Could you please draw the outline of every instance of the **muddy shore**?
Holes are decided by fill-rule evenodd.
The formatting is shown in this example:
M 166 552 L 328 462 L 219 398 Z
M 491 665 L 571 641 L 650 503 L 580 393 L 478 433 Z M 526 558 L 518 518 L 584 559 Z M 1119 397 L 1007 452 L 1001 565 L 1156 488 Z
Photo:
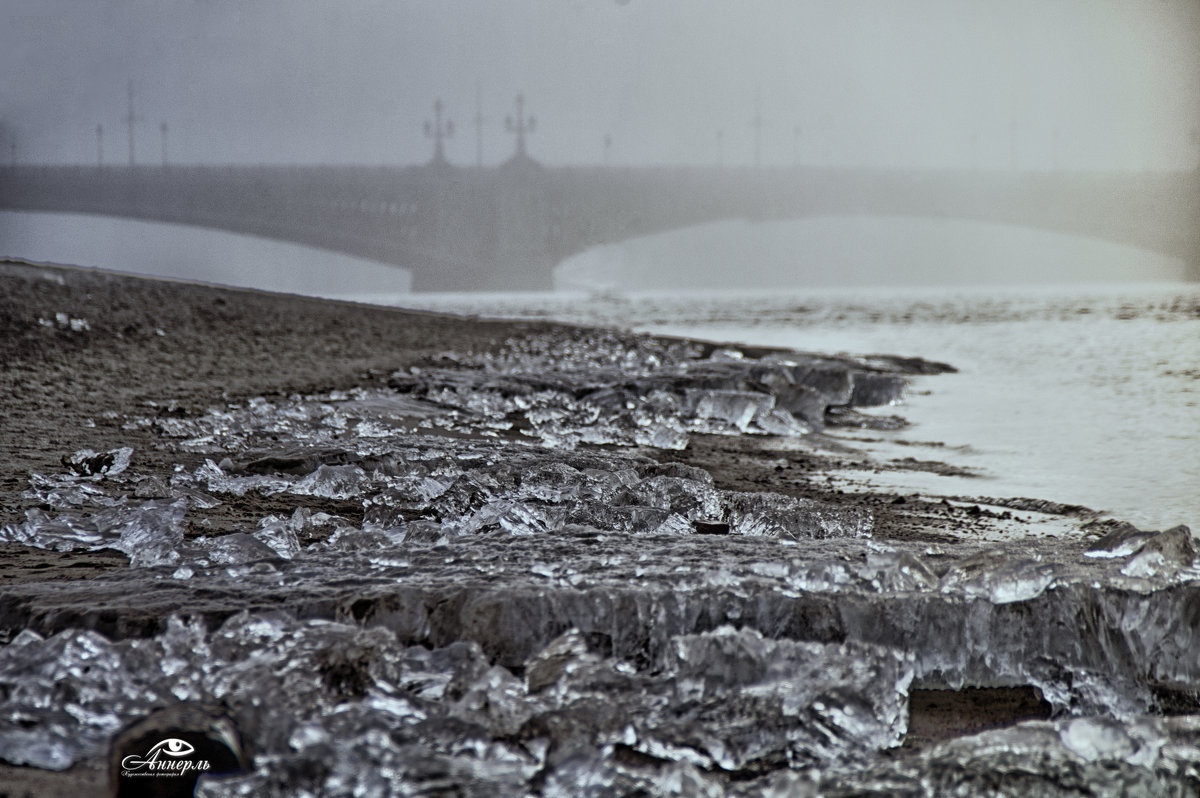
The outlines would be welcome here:
M 397 374 L 442 368 L 467 356 L 487 356 L 526 338 L 572 338 L 570 329 L 548 323 L 493 321 L 390 309 L 60 267 L 8 262 L 0 264 L 0 386 L 5 398 L 0 427 L 0 527 L 24 523 L 30 511 L 51 509 L 30 488 L 31 475 L 62 473 L 74 452 L 132 449 L 131 471 L 164 484 L 176 474 L 200 470 L 211 456 L 162 433 L 172 420 L 194 419 L 214 408 L 241 406 L 260 400 L 282 403 L 293 397 L 395 388 Z M 748 494 L 765 491 L 871 517 L 871 539 L 950 548 L 1004 526 L 1036 524 L 1036 516 L 1073 518 L 1081 527 L 1088 519 L 1086 509 L 1054 505 L 986 506 L 975 500 L 836 489 L 820 477 L 835 469 L 946 468 L 938 463 L 879 464 L 816 433 L 810 445 L 773 446 L 771 436 L 693 435 L 682 450 L 635 446 L 641 473 L 672 473 L 673 464 L 707 471 L 716 490 Z M 918 749 L 965 734 L 1050 715 L 1050 707 L 1026 685 L 958 691 L 913 691 L 906 748 Z M 118 582 L 130 568 L 128 558 L 111 549 L 61 551 L 0 543 L 0 595 L 7 589 L 10 607 L 30 608 L 44 635 L 61 630 L 67 616 L 37 615 L 37 595 L 50 595 L 58 584 L 104 577 Z M 363 525 L 364 505 L 351 499 L 248 493 L 189 510 L 183 532 L 186 541 L 251 531 L 268 514 L 287 516 L 298 506 Z M 0 764 L 0 795 L 104 794 L 105 763 L 92 759 L 61 773 Z M 140 627 L 133 601 L 113 628 L 154 630 L 154 623 Z M 163 613 L 189 610 L 155 596 Z M 515 562 L 526 556 L 516 544 L 510 548 Z M 738 544 L 720 551 L 735 556 Z M 3 630 L 10 640 L 19 629 Z

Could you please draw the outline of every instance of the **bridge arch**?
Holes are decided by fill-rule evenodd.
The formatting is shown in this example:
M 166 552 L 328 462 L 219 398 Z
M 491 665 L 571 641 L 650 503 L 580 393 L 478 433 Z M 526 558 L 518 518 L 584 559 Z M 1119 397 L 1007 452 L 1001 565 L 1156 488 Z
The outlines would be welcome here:
M 492 169 L 465 169 L 443 163 L 419 167 L 17 167 L 6 170 L 0 183 L 0 208 L 94 213 L 205 226 L 302 243 L 410 268 L 415 290 L 550 289 L 555 265 L 591 247 L 727 219 L 766 221 L 836 215 L 906 216 L 991 222 L 1091 237 L 1163 253 L 1188 263 L 1188 277 L 1200 280 L 1200 170 L 1174 173 L 1005 173 L 852 169 L 547 168 L 526 158 Z
M 1148 249 L 1061 231 L 966 219 L 895 214 L 871 215 L 816 215 L 765 221 L 733 219 L 674 229 L 596 246 L 565 258 L 554 270 L 555 287 L 588 291 L 711 289 L 731 286 L 749 288 L 820 288 L 856 285 L 896 286 L 1090 282 L 1117 280 L 1185 279 L 1185 266 L 1180 259 Z

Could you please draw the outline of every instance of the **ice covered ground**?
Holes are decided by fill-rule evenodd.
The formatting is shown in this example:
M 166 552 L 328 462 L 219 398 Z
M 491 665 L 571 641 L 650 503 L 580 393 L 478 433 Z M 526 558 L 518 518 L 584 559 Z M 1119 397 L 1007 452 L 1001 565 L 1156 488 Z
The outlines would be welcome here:
M 896 795 L 974 794 L 1003 785 L 1007 795 L 1184 795 L 1200 788 L 1200 572 L 1187 528 L 1151 533 L 1112 523 L 1103 535 L 1065 540 L 938 544 L 875 540 L 869 511 L 772 493 L 720 490 L 705 470 L 648 456 L 650 449 L 680 449 L 696 434 L 814 437 L 824 425 L 897 423 L 856 409 L 896 400 L 910 373 L 938 371 L 935 363 L 735 351 L 598 331 L 521 338 L 491 357 L 452 356 L 392 375 L 388 387 L 252 401 L 185 418 L 169 413 L 125 422 L 204 462 L 165 474 L 138 471 L 136 451 L 78 452 L 57 473 L 32 475 L 28 494 L 40 505 L 0 531 L 0 540 L 56 550 L 119 550 L 132 566 L 88 581 L 26 582 L 0 588 L 0 759 L 52 770 L 104 756 L 114 733 L 155 707 L 181 702 L 221 708 L 241 735 L 249 768 L 232 778 L 203 780 L 199 795 L 398 795 L 444 790 L 461 794 Z M 903 747 L 913 689 L 1032 685 L 1052 709 L 1054 717 L 922 747 Z M 188 517 L 237 498 L 286 508 L 230 534 L 197 534 Z M 313 508 L 321 500 L 361 507 L 361 521 Z

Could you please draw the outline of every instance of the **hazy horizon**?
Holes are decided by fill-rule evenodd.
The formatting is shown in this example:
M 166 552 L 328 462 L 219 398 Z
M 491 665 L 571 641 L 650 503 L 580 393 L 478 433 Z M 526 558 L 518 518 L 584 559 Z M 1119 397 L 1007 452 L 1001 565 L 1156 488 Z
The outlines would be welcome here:
M 1200 165 L 1200 4 L 1192 0 L 1015 2 L 938 0 L 891 3 L 866 0 L 832 3 L 756 0 L 699 3 L 668 0 L 379 1 L 345 4 L 252 0 L 7 0 L 0 29 L 0 66 L 11 78 L 0 90 L 0 155 L 4 163 L 128 163 L 128 87 L 132 81 L 136 162 L 161 163 L 165 122 L 168 160 L 178 163 L 329 163 L 414 164 L 429 161 L 433 144 L 424 131 L 439 97 L 455 130 L 444 146 L 451 162 L 471 166 L 477 159 L 476 110 L 483 112 L 482 162 L 495 165 L 512 155 L 513 137 L 504 126 L 519 91 L 538 122 L 528 138 L 530 155 L 547 164 L 817 165 L 922 168 L 1164 170 Z

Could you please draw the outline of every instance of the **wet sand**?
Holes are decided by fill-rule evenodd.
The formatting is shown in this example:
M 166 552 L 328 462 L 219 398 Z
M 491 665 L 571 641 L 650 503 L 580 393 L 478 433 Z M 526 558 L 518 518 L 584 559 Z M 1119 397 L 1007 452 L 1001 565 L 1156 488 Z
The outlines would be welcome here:
M 442 353 L 492 352 L 509 339 L 565 329 L 545 322 L 489 321 L 53 266 L 0 262 L 0 389 L 5 397 L 0 422 L 0 525 L 21 522 L 37 501 L 24 496 L 31 474 L 62 471 L 62 458 L 82 449 L 105 450 L 132 446 L 137 469 L 167 479 L 178 463 L 190 469 L 204 462 L 202 456 L 183 451 L 149 427 L 123 428 L 134 416 L 186 417 L 229 402 L 386 385 L 395 370 L 432 362 Z M 772 450 L 769 439 L 695 435 L 687 449 L 645 454 L 706 469 L 720 489 L 776 492 L 871 511 L 875 538 L 950 543 L 978 529 L 1013 520 L 1005 512 L 939 498 L 833 489 L 820 477 L 835 468 L 876 469 L 856 453 L 829 446 Z M 947 693 L 912 701 L 913 745 L 1029 717 L 1045 717 L 1045 708 L 1019 690 L 964 694 Z M 81 579 L 129 567 L 125 559 L 111 551 L 62 553 L 0 543 L 0 586 Z M 94 794 L 102 788 L 103 772 L 88 764 L 63 774 L 0 765 L 0 795 Z M 250 527 L 266 513 L 289 513 L 288 499 L 249 496 L 188 516 L 207 536 Z M 354 502 L 305 505 L 356 520 Z M 936 469 L 941 464 L 913 463 L 913 468 Z

